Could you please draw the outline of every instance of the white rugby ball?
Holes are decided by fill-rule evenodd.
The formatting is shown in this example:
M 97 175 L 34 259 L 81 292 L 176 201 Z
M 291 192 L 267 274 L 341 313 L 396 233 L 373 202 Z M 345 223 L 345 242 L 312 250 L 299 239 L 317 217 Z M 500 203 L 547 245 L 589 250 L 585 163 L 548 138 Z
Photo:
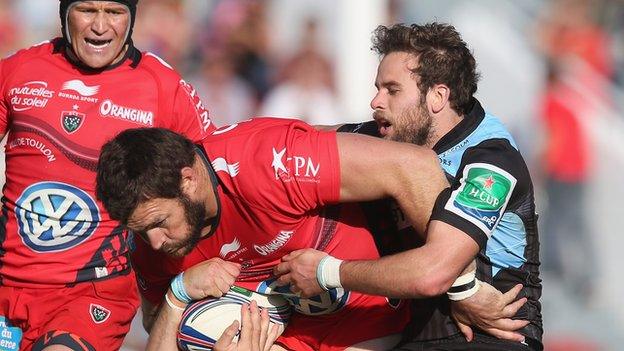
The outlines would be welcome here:
M 209 298 L 192 303 L 186 308 L 179 326 L 177 337 L 178 345 L 182 350 L 194 351 L 203 350 L 212 350 L 215 343 L 227 327 L 236 319 L 240 322 L 241 305 L 255 300 L 260 308 L 268 309 L 271 322 L 285 327 L 290 317 L 291 311 L 291 306 L 284 298 L 278 295 L 265 295 L 234 286 L 229 292 L 220 298 Z

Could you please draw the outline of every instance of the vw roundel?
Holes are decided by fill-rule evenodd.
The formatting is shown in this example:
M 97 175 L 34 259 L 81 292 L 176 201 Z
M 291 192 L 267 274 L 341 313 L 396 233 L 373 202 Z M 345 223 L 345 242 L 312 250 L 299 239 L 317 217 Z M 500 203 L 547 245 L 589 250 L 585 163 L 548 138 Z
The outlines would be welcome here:
M 57 182 L 40 182 L 26 188 L 16 202 L 15 214 L 17 219 L 19 233 L 25 245 L 36 252 L 52 252 L 68 250 L 78 245 L 91 236 L 98 225 L 100 218 L 99 212 L 96 202 L 83 190 L 68 184 Z

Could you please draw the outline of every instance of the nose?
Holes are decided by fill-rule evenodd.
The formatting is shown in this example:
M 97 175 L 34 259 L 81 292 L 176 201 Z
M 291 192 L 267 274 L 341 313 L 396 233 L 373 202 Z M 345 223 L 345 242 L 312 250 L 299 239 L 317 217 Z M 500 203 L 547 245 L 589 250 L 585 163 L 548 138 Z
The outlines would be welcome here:
M 377 92 L 373 98 L 370 103 L 370 107 L 374 110 L 383 109 L 385 106 L 385 102 L 381 90 Z
M 153 249 L 157 251 L 161 249 L 166 240 L 166 234 L 162 229 L 158 228 L 154 228 L 147 231 L 146 235 L 147 235 L 150 245 Z
M 108 22 L 106 13 L 103 11 L 98 11 L 92 22 L 91 29 L 95 34 L 99 35 L 103 35 L 107 30 L 108 26 L 107 22 Z

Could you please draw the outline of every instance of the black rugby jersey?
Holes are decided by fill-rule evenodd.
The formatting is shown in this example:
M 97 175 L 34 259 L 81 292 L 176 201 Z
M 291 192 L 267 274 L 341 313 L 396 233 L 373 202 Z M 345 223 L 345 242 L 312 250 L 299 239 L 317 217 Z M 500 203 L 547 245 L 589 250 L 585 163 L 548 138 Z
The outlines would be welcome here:
M 460 229 L 472 237 L 479 245 L 480 251 L 477 257 L 477 277 L 504 292 L 520 282 L 524 287 L 518 298 L 526 296 L 528 301 L 518 312 L 515 318 L 529 320 L 530 324 L 519 331 L 528 338 L 527 343 L 534 349 L 542 349 L 541 341 L 543 332 L 540 300 L 542 287 L 539 272 L 539 243 L 532 181 L 525 162 L 511 136 L 497 118 L 485 112 L 476 98 L 470 113 L 434 146 L 451 186 L 438 197 L 431 219 L 440 220 Z M 394 201 L 387 199 L 362 204 L 371 230 L 381 253 L 385 255 L 402 251 L 422 245 L 422 241 Z M 460 331 L 450 317 L 450 302 L 444 295 L 429 299 L 416 299 L 412 301 L 412 320 L 404 333 L 404 342 L 435 340 L 458 335 Z M 380 137 L 375 121 L 365 123 L 344 125 L 338 131 L 361 133 Z

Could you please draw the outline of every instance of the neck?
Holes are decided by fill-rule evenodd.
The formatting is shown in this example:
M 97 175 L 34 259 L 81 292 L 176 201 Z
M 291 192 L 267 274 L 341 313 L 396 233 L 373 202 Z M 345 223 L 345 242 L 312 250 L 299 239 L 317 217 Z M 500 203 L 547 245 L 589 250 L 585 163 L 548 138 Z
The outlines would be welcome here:
M 196 155 L 194 168 L 196 168 L 198 175 L 199 179 L 198 186 L 198 191 L 203 201 L 206 212 L 208 218 L 212 217 L 216 215 L 217 209 L 216 197 L 213 185 L 211 181 L 209 171 L 205 162 L 199 155 Z
M 206 211 L 206 226 L 202 232 L 202 236 L 208 235 L 214 231 L 219 220 L 219 203 L 216 190 L 217 185 L 215 181 L 212 180 L 212 170 L 207 162 L 199 153 L 195 157 L 194 169 L 196 167 L 199 178 L 198 185 L 198 192 L 203 200 L 202 202 Z
M 463 116 L 458 114 L 451 110 L 449 111 L 441 111 L 438 116 L 433 117 L 434 124 L 433 129 L 433 134 L 426 146 L 432 148 L 441 138 L 452 130 L 458 124 L 463 120 Z

